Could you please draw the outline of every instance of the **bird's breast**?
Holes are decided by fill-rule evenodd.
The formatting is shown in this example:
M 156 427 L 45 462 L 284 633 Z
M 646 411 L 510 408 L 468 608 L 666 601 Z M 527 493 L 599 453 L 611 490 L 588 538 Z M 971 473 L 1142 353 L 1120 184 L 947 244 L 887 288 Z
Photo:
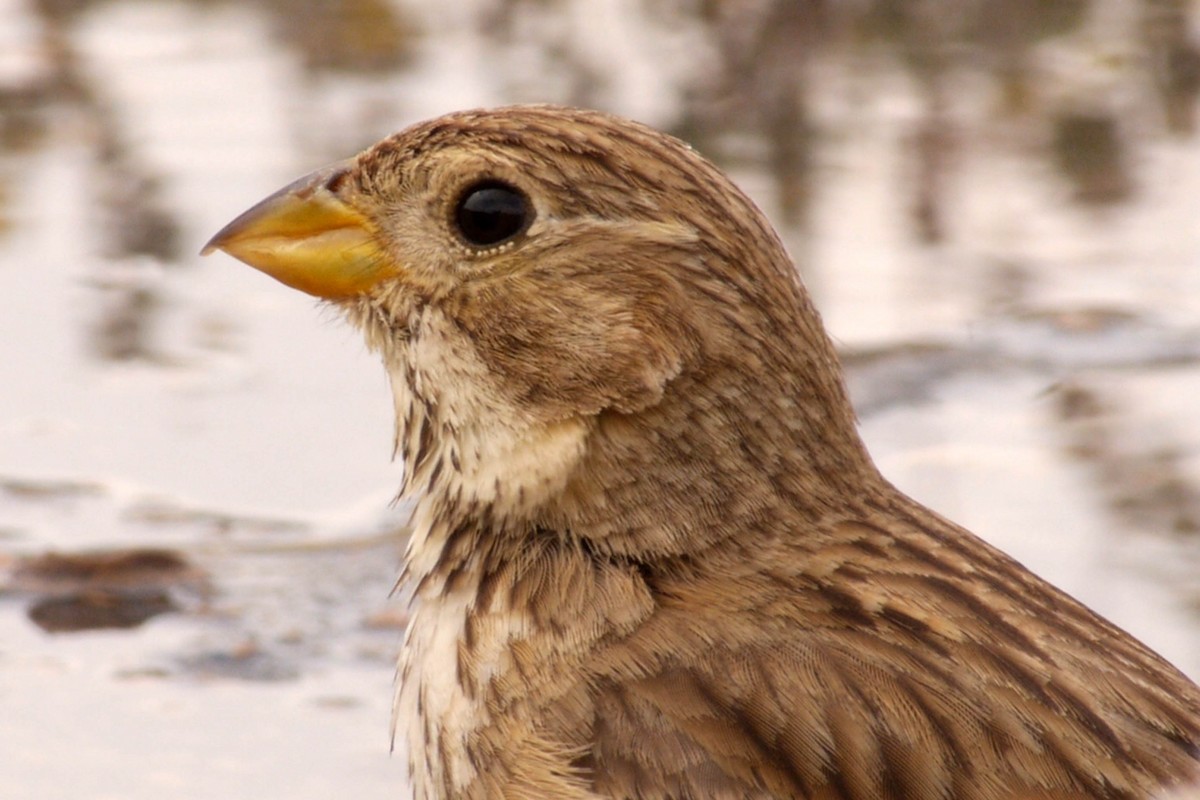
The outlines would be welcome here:
M 395 719 L 406 727 L 409 763 L 416 798 L 433 798 L 459 792 L 474 781 L 476 772 L 465 747 L 467 736 L 487 722 L 486 711 L 464 682 L 459 666 L 459 644 L 464 634 L 468 612 L 473 598 L 471 592 L 460 590 L 438 597 L 418 600 L 406 634 L 394 713 Z

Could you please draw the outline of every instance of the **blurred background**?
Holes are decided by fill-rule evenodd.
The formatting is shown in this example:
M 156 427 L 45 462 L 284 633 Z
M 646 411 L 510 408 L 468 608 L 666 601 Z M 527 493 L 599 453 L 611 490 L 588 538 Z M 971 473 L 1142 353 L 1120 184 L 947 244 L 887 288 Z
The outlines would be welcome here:
M 0 0 L 0 771 L 5 799 L 403 797 L 404 754 L 388 755 L 391 684 L 405 606 L 393 589 L 404 539 L 405 510 L 391 505 L 403 466 L 390 462 L 390 400 L 381 368 L 333 313 L 224 256 L 199 259 L 199 247 L 226 221 L 288 180 L 426 117 L 469 106 L 545 101 L 592 106 L 635 117 L 685 138 L 728 170 L 778 224 L 842 351 L 865 438 L 885 473 L 915 497 L 982 534 L 1200 677 L 1200 141 L 1196 138 L 1200 32 L 1190 0 Z

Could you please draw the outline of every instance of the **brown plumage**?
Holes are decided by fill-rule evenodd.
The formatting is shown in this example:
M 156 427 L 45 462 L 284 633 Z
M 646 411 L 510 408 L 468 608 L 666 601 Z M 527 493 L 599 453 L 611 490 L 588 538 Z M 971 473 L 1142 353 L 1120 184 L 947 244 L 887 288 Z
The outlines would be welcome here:
M 912 800 L 1023 798 L 1140 798 L 1195 777 L 1200 741 L 1200 690 L 1152 651 L 982 541 L 902 495 L 877 473 L 858 437 L 833 348 L 781 244 L 760 211 L 713 166 L 670 136 L 600 113 L 549 107 L 516 107 L 451 115 L 404 130 L 353 159 L 300 180 L 240 217 L 209 243 L 343 309 L 383 358 L 395 393 L 397 447 L 406 464 L 404 494 L 417 500 L 406 574 L 414 583 L 414 614 L 404 650 L 397 716 L 407 737 L 417 798 L 824 798 Z

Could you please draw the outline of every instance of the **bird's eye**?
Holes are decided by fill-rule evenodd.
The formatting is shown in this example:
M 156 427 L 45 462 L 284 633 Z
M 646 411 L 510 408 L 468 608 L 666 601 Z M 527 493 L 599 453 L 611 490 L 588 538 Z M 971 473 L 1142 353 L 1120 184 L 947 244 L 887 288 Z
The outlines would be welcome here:
M 499 244 L 515 236 L 527 228 L 533 217 L 533 209 L 527 197 L 512 186 L 499 181 L 487 180 L 470 186 L 462 195 L 455 208 L 453 221 L 461 237 L 469 244 L 475 246 L 490 246 Z

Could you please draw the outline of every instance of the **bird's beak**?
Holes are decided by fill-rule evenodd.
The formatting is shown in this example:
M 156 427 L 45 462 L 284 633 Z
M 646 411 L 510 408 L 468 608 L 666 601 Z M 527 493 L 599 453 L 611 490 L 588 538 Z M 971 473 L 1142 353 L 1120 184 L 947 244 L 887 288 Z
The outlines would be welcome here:
M 301 178 L 263 200 L 236 218 L 216 234 L 200 251 L 205 255 L 219 249 L 290 286 L 315 296 L 328 299 L 346 298 L 361 293 L 389 275 L 396 275 L 396 269 L 382 249 L 374 223 L 338 191 L 341 179 L 354 165 L 349 161 L 332 165 Z

